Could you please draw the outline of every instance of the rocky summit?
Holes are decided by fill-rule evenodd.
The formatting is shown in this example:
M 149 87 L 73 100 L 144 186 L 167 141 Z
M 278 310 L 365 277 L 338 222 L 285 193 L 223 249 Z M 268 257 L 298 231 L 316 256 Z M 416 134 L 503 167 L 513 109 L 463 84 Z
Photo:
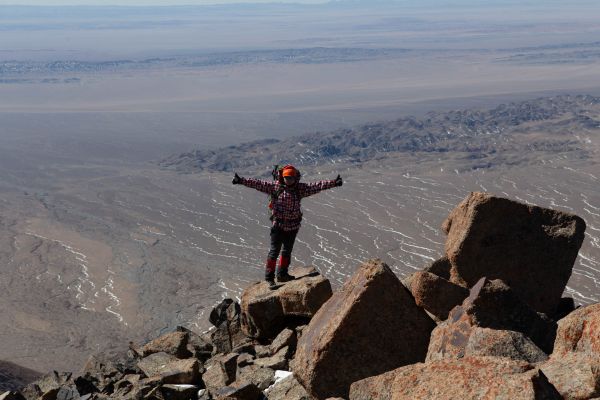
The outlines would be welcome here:
M 561 297 L 584 237 L 585 222 L 577 216 L 517 202 L 484 193 L 471 193 L 451 212 L 442 229 L 448 236 L 444 253 L 436 261 L 400 281 L 385 262 L 375 259 L 364 262 L 338 291 L 333 291 L 328 279 L 312 267 L 300 267 L 290 270 L 295 279 L 271 288 L 263 281 L 251 285 L 244 291 L 240 303 L 228 298 L 212 309 L 209 319 L 214 326 L 202 335 L 180 326 L 148 343 L 130 343 L 127 354 L 93 354 L 78 373 L 54 371 L 24 386 L 0 395 L 0 400 L 97 400 L 106 399 L 195 400 L 268 400 L 473 399 L 600 399 L 600 303 L 576 308 L 573 299 Z

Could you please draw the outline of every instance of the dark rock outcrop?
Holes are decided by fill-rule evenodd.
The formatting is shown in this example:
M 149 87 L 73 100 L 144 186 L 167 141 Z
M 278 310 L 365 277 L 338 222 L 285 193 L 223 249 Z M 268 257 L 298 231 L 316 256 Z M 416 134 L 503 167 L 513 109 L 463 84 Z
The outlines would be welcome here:
M 317 313 L 303 331 L 292 366 L 295 375 L 310 394 L 318 398 L 324 398 L 337 396 L 346 397 L 351 383 L 360 379 L 387 371 L 393 368 L 425 360 L 429 335 L 435 324 L 415 303 L 410 293 L 401 283 L 388 266 L 378 259 L 364 263 L 344 285 Z
M 213 353 L 230 353 L 239 347 L 252 343 L 252 340 L 247 337 L 242 331 L 241 310 L 240 305 L 231 299 L 225 299 L 211 311 L 211 322 L 218 323 L 215 330 L 211 335 L 211 341 L 213 345 Z
M 529 338 L 546 353 L 551 353 L 556 330 L 556 324 L 543 314 L 536 312 L 520 300 L 513 291 L 500 280 L 489 280 L 482 278 L 471 290 L 469 295 L 460 306 L 454 308 L 446 321 L 435 328 L 432 333 L 427 356 L 427 360 L 433 360 L 450 357 L 455 358 L 460 358 L 464 356 L 472 334 L 475 328 L 479 327 L 520 332 Z

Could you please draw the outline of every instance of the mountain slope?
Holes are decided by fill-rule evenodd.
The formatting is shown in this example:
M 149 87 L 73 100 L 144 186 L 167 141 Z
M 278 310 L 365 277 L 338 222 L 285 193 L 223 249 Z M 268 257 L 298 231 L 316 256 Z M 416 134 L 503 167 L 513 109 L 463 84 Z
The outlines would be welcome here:
M 168 157 L 159 163 L 162 167 L 186 173 L 204 171 L 228 171 L 283 162 L 292 162 L 299 165 L 311 165 L 333 162 L 360 163 L 384 157 L 392 157 L 397 153 L 443 154 L 453 152 L 457 156 L 468 161 L 466 168 L 490 168 L 500 164 L 521 164 L 535 161 L 538 156 L 559 153 L 569 153 L 578 158 L 587 158 L 586 150 L 574 135 L 583 130 L 600 128 L 600 120 L 597 116 L 600 109 L 600 98 L 589 96 L 569 96 L 565 95 L 502 105 L 488 110 L 471 110 L 429 113 L 423 118 L 403 118 L 393 121 L 368 124 L 350 129 L 341 129 L 326 133 L 318 132 L 284 140 L 270 139 L 246 143 L 214 150 L 197 150 Z

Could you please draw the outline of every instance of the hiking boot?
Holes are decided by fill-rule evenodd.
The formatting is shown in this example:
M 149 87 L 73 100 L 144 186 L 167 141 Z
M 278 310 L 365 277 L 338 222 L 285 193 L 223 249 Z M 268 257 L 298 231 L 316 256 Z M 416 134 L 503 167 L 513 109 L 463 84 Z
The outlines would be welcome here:
M 265 280 L 269 285 L 270 288 L 272 288 L 276 286 L 274 276 L 270 275 L 267 275 L 265 278 Z
M 287 282 L 295 279 L 295 277 L 290 275 L 289 275 L 287 271 L 282 271 L 277 274 L 277 281 L 280 282 Z

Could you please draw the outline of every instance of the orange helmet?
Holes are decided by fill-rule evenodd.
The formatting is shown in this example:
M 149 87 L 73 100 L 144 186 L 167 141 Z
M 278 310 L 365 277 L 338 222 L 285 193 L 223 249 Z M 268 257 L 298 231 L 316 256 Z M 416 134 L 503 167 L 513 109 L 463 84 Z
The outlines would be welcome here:
M 282 176 L 285 177 L 293 176 L 296 177 L 299 175 L 298 171 L 294 166 L 290 165 L 286 165 L 283 169 L 282 172 Z

